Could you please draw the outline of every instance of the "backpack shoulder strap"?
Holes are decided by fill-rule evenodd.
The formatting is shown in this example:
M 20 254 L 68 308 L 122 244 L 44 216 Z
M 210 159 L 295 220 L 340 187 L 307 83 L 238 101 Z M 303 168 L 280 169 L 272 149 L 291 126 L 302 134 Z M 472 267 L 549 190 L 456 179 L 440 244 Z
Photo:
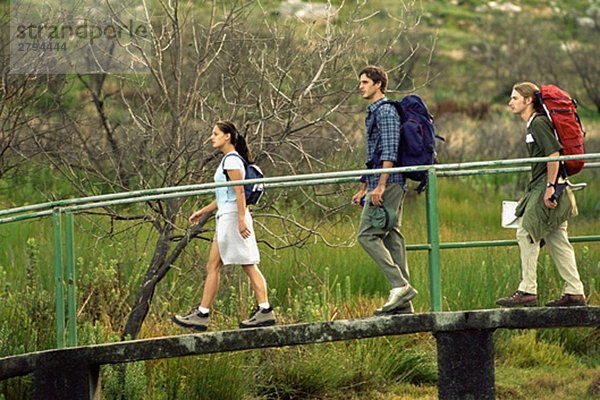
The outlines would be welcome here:
M 248 163 L 239 153 L 235 152 L 231 152 L 224 156 L 222 160 L 223 166 L 224 164 L 225 159 L 229 157 L 230 156 L 235 156 L 242 160 L 244 166 L 248 165 Z
M 375 126 L 376 122 L 376 118 L 377 112 L 382 104 L 381 104 L 378 106 L 372 111 L 373 117 L 370 123 L 367 127 L 367 134 L 368 138 L 370 136 L 374 126 Z
M 531 121 L 531 122 L 528 128 L 529 134 L 531 134 L 531 136 L 536 146 L 540 147 L 540 145 L 536 142 L 535 137 L 533 134 L 533 127 L 532 129 L 533 122 L 537 117 L 542 116 L 548 116 L 544 113 L 536 113 Z M 565 178 L 568 176 L 566 171 L 566 166 L 564 162 L 565 161 L 560 161 L 559 164 L 559 172 L 558 176 L 561 177 Z M 560 143 L 558 136 L 551 119 L 549 118 L 548 118 L 551 124 L 554 134 L 556 138 L 559 142 Z
M 531 120 L 531 121 L 528 127 L 528 132 L 532 133 L 533 131 L 533 124 L 535 120 L 539 117 L 546 117 L 554 134 L 554 136 L 560 143 L 560 139 L 557 133 L 553 123 L 552 119 L 548 117 L 545 113 L 536 113 Z
M 382 106 L 386 104 L 392 104 L 393 106 L 394 101 L 392 100 L 386 100 L 380 104 L 372 111 L 373 117 L 372 121 L 371 122 L 367 128 L 367 136 L 370 136 L 371 133 L 373 128 L 376 123 L 376 119 L 377 113 Z M 396 109 L 395 105 L 393 109 Z M 399 116 L 401 120 L 401 116 L 399 114 Z
M 247 167 L 247 163 L 246 161 L 240 154 L 232 152 L 233 153 L 229 153 L 224 156 L 221 162 L 224 173 L 226 177 L 226 180 L 229 181 L 230 179 L 229 174 L 228 176 L 227 170 L 224 169 L 224 163 L 226 158 L 230 156 L 235 156 L 242 160 L 245 169 Z
M 535 119 L 541 116 L 546 116 L 546 114 L 544 113 L 535 113 L 529 124 L 527 128 L 530 134 L 533 130 L 533 123 Z M 533 138 L 533 135 L 532 136 Z

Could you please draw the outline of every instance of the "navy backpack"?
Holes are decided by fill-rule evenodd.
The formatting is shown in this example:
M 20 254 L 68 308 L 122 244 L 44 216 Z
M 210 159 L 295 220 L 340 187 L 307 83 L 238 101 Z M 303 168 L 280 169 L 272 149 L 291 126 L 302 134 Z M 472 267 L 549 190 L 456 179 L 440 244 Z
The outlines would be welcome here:
M 422 99 L 417 95 L 407 95 L 400 101 L 387 100 L 380 105 L 390 104 L 395 107 L 400 117 L 401 127 L 397 166 L 405 166 L 432 165 L 437 163 L 436 145 L 435 138 L 445 141 L 443 137 L 436 135 L 432 117 Z M 403 172 L 403 174 L 406 178 L 420 182 L 419 186 L 415 189 L 418 193 L 422 192 L 426 186 L 428 179 L 428 175 L 427 171 Z M 374 115 L 376 118 L 377 112 L 377 108 Z M 369 135 L 372 128 L 370 126 Z
M 245 184 L 244 186 L 246 202 L 246 205 L 250 205 L 257 204 L 260 198 L 264 192 L 264 183 L 254 183 L 252 184 Z M 246 160 L 243 157 L 236 153 L 231 153 L 224 156 L 222 162 L 224 166 L 225 159 L 229 156 L 232 155 L 236 156 L 241 159 L 244 165 L 245 169 L 245 180 L 258 179 L 265 177 L 262 171 L 256 164 L 248 164 Z M 228 175 L 224 169 L 227 181 L 231 180 Z

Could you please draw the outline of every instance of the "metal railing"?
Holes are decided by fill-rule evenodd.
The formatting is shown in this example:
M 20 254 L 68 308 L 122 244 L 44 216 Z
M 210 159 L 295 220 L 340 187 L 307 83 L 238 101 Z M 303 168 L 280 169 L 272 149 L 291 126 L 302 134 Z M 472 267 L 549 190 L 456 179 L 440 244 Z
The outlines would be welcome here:
M 183 197 L 213 194 L 216 187 L 239 185 L 239 182 L 211 183 L 109 194 L 50 202 L 14 208 L 0 211 L 0 224 L 20 221 L 52 215 L 53 227 L 57 347 L 62 349 L 65 345 L 65 315 L 64 288 L 65 282 L 67 287 L 68 335 L 68 346 L 77 346 L 76 305 L 76 279 L 74 245 L 73 213 L 80 211 L 103 207 Z M 431 311 L 441 312 L 442 304 L 440 268 L 440 249 L 448 249 L 514 245 L 518 243 L 513 240 L 502 240 L 471 242 L 440 243 L 438 221 L 437 176 L 460 176 L 527 172 L 531 167 L 518 167 L 504 168 L 509 165 L 527 165 L 532 163 L 574 159 L 600 159 L 600 152 L 586 155 L 528 158 L 460 163 L 438 164 L 430 166 L 401 167 L 372 170 L 358 170 L 276 177 L 248 180 L 243 183 L 264 183 L 267 189 L 312 185 L 349 183 L 358 181 L 361 176 L 395 172 L 428 171 L 429 178 L 426 195 L 427 244 L 407 245 L 407 250 L 428 250 Z M 600 235 L 569 238 L 573 242 L 600 241 Z M 62 238 L 62 217 L 63 213 L 65 224 L 65 245 Z M 64 280 L 63 248 L 65 253 L 67 280 Z M 587 163 L 586 168 L 600 167 L 600 163 Z

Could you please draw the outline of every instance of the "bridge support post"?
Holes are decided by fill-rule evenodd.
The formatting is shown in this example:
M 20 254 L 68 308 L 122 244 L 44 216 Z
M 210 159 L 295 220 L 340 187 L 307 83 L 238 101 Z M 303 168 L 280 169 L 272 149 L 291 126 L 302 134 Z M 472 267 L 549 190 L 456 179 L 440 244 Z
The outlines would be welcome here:
M 495 400 L 495 392 L 493 330 L 465 330 L 463 331 L 454 331 L 438 332 L 434 333 L 437 343 L 438 365 L 438 399 L 443 400 Z
M 93 400 L 96 392 L 100 369 L 100 365 L 90 365 L 83 360 L 75 360 L 70 358 L 62 360 L 64 362 L 47 364 L 35 370 L 33 374 L 33 400 Z

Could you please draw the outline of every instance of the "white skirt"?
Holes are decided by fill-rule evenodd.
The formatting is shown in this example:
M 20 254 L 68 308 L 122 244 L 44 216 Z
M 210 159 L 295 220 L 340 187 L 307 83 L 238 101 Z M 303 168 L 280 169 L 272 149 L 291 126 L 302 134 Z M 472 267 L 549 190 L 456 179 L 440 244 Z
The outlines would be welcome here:
M 248 265 L 257 264 L 261 261 L 253 227 L 253 218 L 247 208 L 245 218 L 247 226 L 251 233 L 249 237 L 244 239 L 239 232 L 238 215 L 237 211 L 235 212 L 218 213 L 216 217 L 216 233 L 215 235 L 221 258 L 224 265 L 236 264 L 239 265 Z

